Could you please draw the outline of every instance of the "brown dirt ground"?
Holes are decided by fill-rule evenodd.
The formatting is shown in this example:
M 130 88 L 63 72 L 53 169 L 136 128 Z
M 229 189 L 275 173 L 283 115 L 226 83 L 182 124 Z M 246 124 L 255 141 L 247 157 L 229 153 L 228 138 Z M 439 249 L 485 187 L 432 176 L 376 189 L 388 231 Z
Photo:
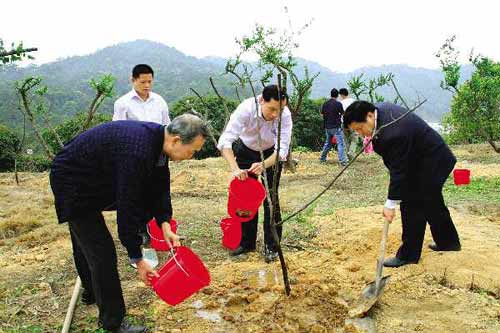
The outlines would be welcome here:
M 216 222 L 225 215 L 227 177 L 224 162 L 219 159 L 185 162 L 172 165 L 172 186 L 175 216 L 182 223 L 178 229 L 189 238 L 185 243 L 202 257 L 211 273 L 212 281 L 210 286 L 177 306 L 171 307 L 159 300 L 152 291 L 137 280 L 134 271 L 127 266 L 125 253 L 115 234 L 115 213 L 106 213 L 106 220 L 115 237 L 119 258 L 119 268 L 129 314 L 147 322 L 153 332 L 343 332 L 349 306 L 357 299 L 364 285 L 373 280 L 382 227 L 380 200 L 384 197 L 387 177 L 379 160 L 372 156 L 363 158 L 361 163 L 348 172 L 349 183 L 341 181 L 300 220 L 285 226 L 285 244 L 300 245 L 303 250 L 285 247 L 292 291 L 290 298 L 284 294 L 279 263 L 266 264 L 258 252 L 236 259 L 230 258 L 220 245 L 220 234 Z M 438 253 L 424 249 L 420 264 L 383 270 L 392 277 L 378 305 L 370 313 L 379 332 L 500 332 L 500 221 L 496 215 L 477 214 L 451 202 L 451 213 L 461 236 L 463 248 L 462 252 Z M 0 332 L 54 332 L 60 330 L 75 278 L 67 227 L 56 224 L 47 174 L 21 174 L 22 186 L 18 187 L 13 183 L 11 174 L 0 174 Z M 335 163 L 319 165 L 316 153 L 298 155 L 301 160 L 297 173 L 283 175 L 281 192 L 283 211 L 290 213 L 325 185 L 328 179 L 340 169 Z M 471 153 L 469 148 L 456 148 L 461 165 L 471 168 L 473 176 L 498 177 L 500 172 L 499 162 L 482 164 L 476 154 L 487 154 L 487 149 L 482 146 Z M 76 309 L 73 332 L 93 332 L 97 313 L 96 308 L 81 305 Z M 390 227 L 387 255 L 395 254 L 401 234 L 400 221 L 396 220 Z M 427 231 L 425 244 L 431 240 Z M 166 255 L 160 254 L 161 261 L 165 261 Z

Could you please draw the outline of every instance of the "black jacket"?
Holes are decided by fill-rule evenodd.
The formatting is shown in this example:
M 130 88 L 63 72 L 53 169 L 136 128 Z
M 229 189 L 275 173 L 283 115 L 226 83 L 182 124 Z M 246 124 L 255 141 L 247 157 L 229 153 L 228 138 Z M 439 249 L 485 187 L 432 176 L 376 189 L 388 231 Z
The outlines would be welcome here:
M 381 156 L 390 173 L 390 182 L 388 194 L 388 199 L 399 200 L 421 199 L 441 190 L 443 185 L 456 163 L 456 159 L 440 135 L 418 116 L 412 113 L 398 122 L 383 129 L 373 140 L 374 151 Z M 377 111 L 377 128 L 379 128 L 404 114 L 408 110 L 391 103 L 377 103 L 376 107 Z
M 115 121 L 98 126 L 83 133 L 65 145 L 64 149 L 56 155 L 51 167 L 50 180 L 55 199 L 55 206 L 59 224 L 92 212 L 117 209 L 118 234 L 122 243 L 127 249 L 130 258 L 141 257 L 140 247 L 141 243 L 138 231 L 151 217 L 155 217 L 158 224 L 170 220 L 172 213 L 170 193 L 170 177 L 167 158 L 162 152 L 164 137 L 164 126 L 152 123 L 133 121 Z
M 337 128 L 341 127 L 341 117 L 344 112 L 342 104 L 338 101 L 332 98 L 323 104 L 321 112 L 323 116 L 324 120 L 324 125 L 326 129 L 330 129 Z

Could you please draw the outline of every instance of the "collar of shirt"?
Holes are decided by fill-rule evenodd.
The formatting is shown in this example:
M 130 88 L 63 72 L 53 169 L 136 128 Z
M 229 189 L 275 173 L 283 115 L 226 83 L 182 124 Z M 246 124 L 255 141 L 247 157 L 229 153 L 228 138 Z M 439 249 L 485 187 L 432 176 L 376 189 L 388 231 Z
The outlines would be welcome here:
M 152 92 L 150 92 L 148 97 L 147 100 L 144 101 L 139 95 L 135 89 L 132 89 L 130 93 L 131 93 L 131 100 L 136 99 L 144 103 L 147 103 L 153 100 L 154 98 Z

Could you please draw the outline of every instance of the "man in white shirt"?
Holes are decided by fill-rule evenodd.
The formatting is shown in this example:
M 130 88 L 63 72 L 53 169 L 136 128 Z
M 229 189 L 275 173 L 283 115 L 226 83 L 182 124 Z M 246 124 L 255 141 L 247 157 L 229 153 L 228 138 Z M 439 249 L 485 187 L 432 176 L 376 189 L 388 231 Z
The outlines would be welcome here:
M 362 139 L 354 132 L 346 128 L 344 131 L 346 154 L 351 157 L 356 153 L 356 147 L 360 144 Z M 350 105 L 355 101 L 353 98 L 349 97 L 349 91 L 345 88 L 341 88 L 339 91 L 339 100 L 343 107 L 344 113 Z
M 145 64 L 138 64 L 133 68 L 131 80 L 133 88 L 130 92 L 122 96 L 115 102 L 114 107 L 113 121 L 118 120 L 135 120 L 153 122 L 164 125 L 168 125 L 170 121 L 168 106 L 164 99 L 159 95 L 151 91 L 154 79 L 154 73 L 151 67 Z
M 262 95 L 258 96 L 257 106 L 254 98 L 247 99 L 242 102 L 231 116 L 227 125 L 218 142 L 218 148 L 230 166 L 233 176 L 241 180 L 245 179 L 249 176 L 258 176 L 265 170 L 270 190 L 273 186 L 273 178 L 274 168 L 278 167 L 277 187 L 279 185 L 282 163 L 275 167 L 276 155 L 279 154 L 280 161 L 286 161 L 290 145 L 292 130 L 292 119 L 290 111 L 286 106 L 288 96 L 283 92 L 279 92 L 277 85 L 268 85 L 263 90 Z M 232 254 L 237 255 L 256 250 L 258 213 L 251 221 L 242 223 L 242 239 L 240 245 Z M 265 258 L 266 262 L 275 261 L 278 256 L 276 246 L 270 230 L 270 211 L 267 200 L 264 200 L 264 215 Z M 277 151 L 277 141 L 278 125 L 280 114 L 280 98 L 282 108 L 281 119 L 280 151 Z M 281 221 L 279 199 L 277 194 L 275 217 L 276 222 Z M 261 161 L 259 150 L 263 150 L 265 161 Z M 281 239 L 282 226 L 277 226 L 278 235 Z M 261 138 L 261 146 L 259 146 L 259 133 Z
M 159 95 L 151 91 L 154 79 L 154 71 L 148 64 L 139 64 L 133 67 L 131 81 L 133 86 L 132 90 L 128 93 L 122 96 L 115 102 L 114 107 L 113 121 L 124 120 L 134 120 L 158 123 L 158 124 L 167 126 L 170 122 L 168 106 L 164 99 Z M 144 246 L 150 242 L 150 237 L 144 228 L 140 233 Z

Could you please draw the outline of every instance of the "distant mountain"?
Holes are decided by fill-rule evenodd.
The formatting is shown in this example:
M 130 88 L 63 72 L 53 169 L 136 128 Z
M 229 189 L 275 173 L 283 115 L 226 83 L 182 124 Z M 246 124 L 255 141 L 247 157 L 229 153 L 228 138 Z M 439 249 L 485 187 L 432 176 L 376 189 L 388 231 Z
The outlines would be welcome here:
M 17 100 L 13 87 L 14 81 L 30 75 L 42 76 L 50 91 L 49 98 L 52 109 L 59 119 L 73 115 L 76 111 L 86 110 L 93 96 L 93 92 L 88 85 L 89 80 L 105 73 L 110 73 L 117 78 L 115 98 L 106 102 L 102 107 L 102 112 L 112 113 L 112 106 L 114 99 L 130 90 L 129 78 L 131 69 L 136 63 L 149 63 L 155 71 L 155 91 L 163 96 L 171 106 L 177 100 L 192 93 L 188 88 L 193 88 L 203 94 L 211 91 L 208 78 L 213 75 L 222 94 L 234 97 L 234 92 L 227 77 L 220 76 L 224 71 L 226 59 L 218 57 L 199 58 L 188 56 L 172 47 L 160 43 L 144 40 L 137 40 L 107 47 L 89 55 L 71 57 L 42 65 L 22 68 L 12 66 L 3 66 L 0 70 L 0 121 L 9 123 L 18 122 L 20 116 L 17 110 Z M 419 95 L 429 100 L 419 113 L 426 119 L 432 121 L 439 121 L 444 113 L 449 110 L 450 94 L 439 87 L 443 74 L 438 70 L 410 67 L 406 65 L 392 65 L 362 68 L 350 73 L 342 73 L 334 72 L 320 64 L 299 58 L 299 67 L 308 66 L 310 74 L 321 72 L 313 85 L 312 98 L 329 96 L 329 92 L 332 87 L 347 87 L 346 82 L 355 74 L 364 73 L 367 78 L 376 76 L 381 73 L 392 72 L 403 95 L 407 97 L 410 104 Z M 391 88 L 383 88 L 380 92 L 391 100 L 394 96 Z M 472 69 L 465 66 L 463 77 L 469 77 Z
M 329 69 L 318 64 L 304 59 L 299 59 L 299 67 L 307 66 L 310 74 L 321 73 L 315 81 L 311 97 L 316 98 L 329 95 L 332 88 L 340 88 L 344 87 L 348 88 L 347 83 L 354 75 L 358 75 L 364 73 L 363 77 L 368 79 L 376 77 L 382 74 L 393 73 L 395 82 L 401 94 L 410 106 L 420 98 L 420 100 L 427 99 L 427 101 L 417 112 L 420 116 L 429 121 L 437 122 L 441 121 L 443 114 L 449 111 L 451 97 L 451 93 L 440 88 L 440 83 L 443 79 L 442 71 L 430 69 L 411 67 L 407 65 L 388 65 L 377 67 L 367 67 L 361 68 L 349 73 L 334 72 Z M 380 95 L 384 96 L 387 100 L 393 101 L 397 95 L 392 87 L 384 87 L 377 90 Z M 472 71 L 472 66 L 463 66 L 461 80 L 470 78 Z

